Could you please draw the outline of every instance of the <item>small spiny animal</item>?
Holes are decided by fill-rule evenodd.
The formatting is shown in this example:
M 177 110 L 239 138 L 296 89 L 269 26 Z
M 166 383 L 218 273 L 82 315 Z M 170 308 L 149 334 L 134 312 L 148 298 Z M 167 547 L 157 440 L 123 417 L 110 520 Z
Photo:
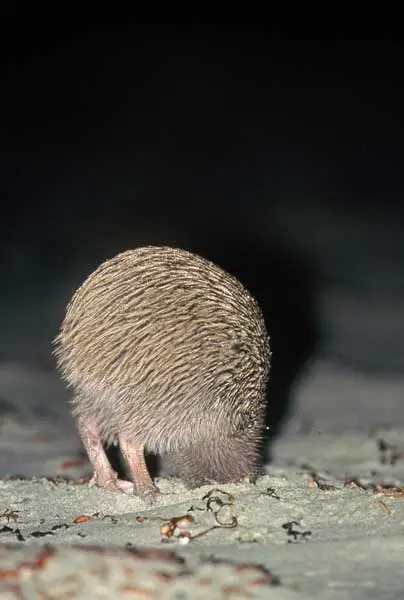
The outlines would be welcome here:
M 256 301 L 237 279 L 208 260 L 181 249 L 166 247 L 146 246 L 124 252 L 102 263 L 76 291 L 69 303 L 59 333 L 54 341 L 54 352 L 60 374 L 73 391 L 72 406 L 77 428 L 94 470 L 91 483 L 111 490 L 134 491 L 144 499 L 152 499 L 158 491 L 150 476 L 145 461 L 145 452 L 167 455 L 177 474 L 193 487 L 209 482 L 235 482 L 258 475 L 260 450 L 264 429 L 265 395 L 271 356 L 268 336 L 262 313 Z M 119 479 L 109 462 L 103 445 L 118 442 L 134 483 Z

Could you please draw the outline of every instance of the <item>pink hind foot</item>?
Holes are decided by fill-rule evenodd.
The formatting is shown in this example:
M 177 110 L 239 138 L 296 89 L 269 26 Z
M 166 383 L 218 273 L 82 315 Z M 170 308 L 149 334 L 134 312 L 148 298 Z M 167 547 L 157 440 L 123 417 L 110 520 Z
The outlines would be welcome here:
M 127 493 L 135 493 L 148 502 L 152 502 L 158 492 L 158 488 L 156 487 L 151 479 L 144 460 L 143 448 L 129 441 L 125 437 L 120 436 L 121 451 L 128 464 L 134 483 L 119 479 L 117 474 L 112 468 L 103 447 L 100 434 L 96 425 L 85 420 L 79 417 L 77 420 L 77 427 L 85 449 L 92 464 L 94 469 L 94 473 L 89 485 L 91 486 L 95 485 L 109 490 Z
M 101 475 L 95 471 L 89 483 L 89 487 L 95 486 L 103 488 L 112 491 L 118 491 L 126 493 L 134 493 L 134 485 L 131 481 L 123 480 L 119 479 L 117 473 L 111 469 L 109 473 L 107 479 L 103 474 Z
M 150 503 L 154 501 L 159 492 L 158 488 L 153 482 L 150 476 L 144 457 L 143 445 L 136 444 L 132 439 L 128 439 L 125 435 L 120 435 L 119 438 L 120 449 L 126 461 L 134 482 L 136 492 L 141 498 Z

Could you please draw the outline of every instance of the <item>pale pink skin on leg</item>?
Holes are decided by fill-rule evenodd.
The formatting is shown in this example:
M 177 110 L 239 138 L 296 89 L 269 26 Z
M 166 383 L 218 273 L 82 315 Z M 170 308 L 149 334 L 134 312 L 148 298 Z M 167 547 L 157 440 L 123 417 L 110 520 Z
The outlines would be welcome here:
M 85 449 L 87 453 L 94 470 L 94 474 L 90 481 L 89 486 L 96 485 L 103 488 L 114 491 L 133 492 L 134 486 L 132 482 L 122 480 L 118 479 L 118 475 L 112 468 L 103 447 L 100 434 L 98 428 L 93 424 L 79 417 L 76 422 L 78 431 Z
M 141 497 L 151 501 L 159 489 L 154 484 L 150 476 L 145 462 L 144 455 L 143 446 L 137 445 L 123 436 L 119 437 L 121 451 L 127 463 L 134 482 L 119 479 L 117 474 L 112 468 L 103 447 L 101 437 L 98 429 L 95 425 L 79 418 L 77 420 L 77 428 L 91 463 L 94 469 L 94 473 L 89 485 L 95 485 L 109 490 L 130 493 L 136 492 Z
M 152 500 L 159 491 L 151 479 L 144 457 L 144 447 L 142 444 L 138 444 L 132 439 L 129 440 L 125 435 L 119 435 L 119 443 L 122 454 L 130 471 L 135 487 L 135 492 L 144 499 Z

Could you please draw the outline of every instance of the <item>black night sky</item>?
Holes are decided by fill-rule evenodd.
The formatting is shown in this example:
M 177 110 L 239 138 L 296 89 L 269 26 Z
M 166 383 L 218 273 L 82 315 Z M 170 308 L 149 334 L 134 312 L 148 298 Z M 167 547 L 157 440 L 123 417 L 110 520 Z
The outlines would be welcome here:
M 309 357 L 322 352 L 362 370 L 397 371 L 404 367 L 404 319 L 395 320 L 394 308 L 404 296 L 403 179 L 404 142 L 403 131 L 403 46 L 398 40 L 331 37 L 301 39 L 267 30 L 195 25 L 143 26 L 134 23 L 113 29 L 29 27 L 11 17 L 3 20 L 1 80 L 1 249 L 2 297 L 0 305 L 1 358 L 37 361 L 51 366 L 50 341 L 56 332 L 67 298 L 95 266 L 118 251 L 146 243 L 179 245 L 207 256 L 240 277 L 261 302 L 273 340 L 274 360 L 272 391 L 280 416 L 285 410 L 290 387 Z

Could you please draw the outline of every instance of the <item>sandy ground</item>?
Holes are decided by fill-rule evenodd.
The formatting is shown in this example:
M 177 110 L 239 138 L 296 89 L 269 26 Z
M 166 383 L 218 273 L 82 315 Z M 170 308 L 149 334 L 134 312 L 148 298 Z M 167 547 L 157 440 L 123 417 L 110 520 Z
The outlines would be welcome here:
M 266 466 L 266 474 L 254 485 L 225 485 L 218 490 L 210 486 L 188 491 L 179 480 L 162 477 L 157 481 L 162 493 L 154 507 L 133 496 L 88 487 L 89 464 L 83 455 L 67 408 L 67 394 L 55 374 L 13 363 L 0 363 L 0 584 L 0 598 L 167 598 L 181 600 L 188 598 L 362 599 L 366 598 L 397 599 L 404 596 L 404 410 L 404 380 L 365 376 L 317 359 L 310 364 L 295 390 L 294 411 L 273 450 L 272 462 Z

